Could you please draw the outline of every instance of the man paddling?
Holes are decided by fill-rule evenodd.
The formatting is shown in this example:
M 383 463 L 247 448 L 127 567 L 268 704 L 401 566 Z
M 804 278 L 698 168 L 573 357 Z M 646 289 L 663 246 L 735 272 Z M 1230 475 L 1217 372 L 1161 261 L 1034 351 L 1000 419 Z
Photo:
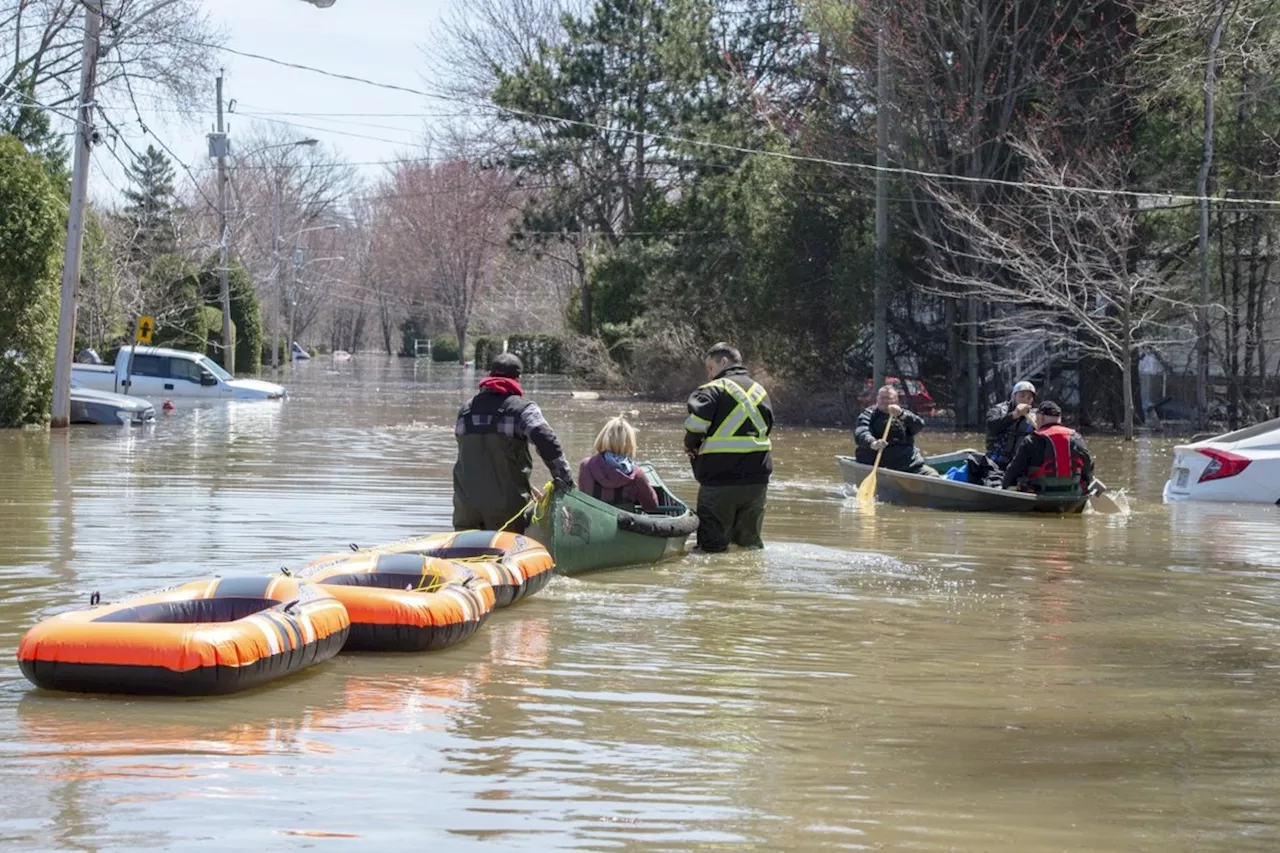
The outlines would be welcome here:
M 914 438 L 926 425 L 919 415 L 900 407 L 898 392 L 892 386 L 886 385 L 877 390 L 876 403 L 860 413 L 855 425 L 855 461 L 867 465 L 874 464 L 877 453 L 883 449 L 880 464 L 882 468 L 920 474 L 937 475 L 937 471 L 925 464 L 923 456 L 914 443 Z M 885 428 L 892 418 L 892 424 L 885 439 Z

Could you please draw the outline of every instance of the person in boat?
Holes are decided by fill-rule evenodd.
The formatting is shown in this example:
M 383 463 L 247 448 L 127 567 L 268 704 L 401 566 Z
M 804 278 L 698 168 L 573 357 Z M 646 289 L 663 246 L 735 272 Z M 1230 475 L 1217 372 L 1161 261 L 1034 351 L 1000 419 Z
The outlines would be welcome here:
M 918 415 L 899 406 L 898 391 L 887 384 L 878 390 L 875 404 L 866 408 L 859 416 L 855 425 L 855 461 L 868 465 L 874 465 L 878 451 L 884 449 L 879 461 L 882 468 L 920 474 L 937 475 L 937 471 L 926 465 L 921 453 L 914 443 L 914 438 L 925 426 L 924 420 Z M 888 439 L 884 439 L 886 424 L 890 423 Z
M 1002 470 L 1010 464 L 1020 441 L 1036 430 L 1035 416 L 1032 412 L 1036 394 L 1035 386 L 1030 381 L 1019 381 L 1013 387 L 1010 399 L 996 405 L 989 410 L 986 417 L 986 457 L 997 470 Z
M 1044 401 L 1038 408 L 1038 429 L 1021 440 L 1010 463 L 1003 473 L 1003 487 L 1020 489 L 1047 496 L 1082 497 L 1088 494 L 1093 480 L 1094 462 L 1081 436 L 1061 423 L 1061 409 L 1054 401 Z
M 657 496 L 644 470 L 635 464 L 634 458 L 637 452 L 637 435 L 633 426 L 620 416 L 608 420 L 595 439 L 596 455 L 582 460 L 579 467 L 578 489 L 603 502 L 629 510 L 638 504 L 645 512 L 654 512 L 658 506 Z
M 750 377 L 737 349 L 722 341 L 709 348 L 704 360 L 708 381 L 690 395 L 683 443 L 699 485 L 696 510 L 699 521 L 696 544 L 704 552 L 724 552 L 730 543 L 749 548 L 763 548 L 762 529 L 769 480 L 772 472 L 771 437 L 773 414 L 767 391 Z
M 455 431 L 459 453 L 453 470 L 454 490 L 453 526 L 455 530 L 474 529 L 524 531 L 529 521 L 522 511 L 531 499 L 532 460 L 529 448 L 531 442 L 551 473 L 555 488 L 568 490 L 574 487 L 571 471 L 558 439 L 536 403 L 524 396 L 519 380 L 522 370 L 521 360 L 512 353 L 501 353 L 492 360 L 488 376 L 479 383 L 479 393 L 459 409 Z

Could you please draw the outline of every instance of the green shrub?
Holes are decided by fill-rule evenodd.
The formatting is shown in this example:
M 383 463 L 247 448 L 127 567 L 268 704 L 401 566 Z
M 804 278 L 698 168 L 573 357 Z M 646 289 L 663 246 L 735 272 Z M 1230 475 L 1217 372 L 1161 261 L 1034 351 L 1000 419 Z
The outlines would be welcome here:
M 507 350 L 521 359 L 525 374 L 550 373 L 561 374 L 567 372 L 568 362 L 564 340 L 559 336 L 543 334 L 515 334 L 506 338 Z M 477 338 L 475 346 L 475 363 L 478 368 L 486 369 L 494 357 L 502 352 L 503 337 L 499 336 Z
M 425 317 L 419 316 L 410 316 L 403 321 L 401 325 L 402 338 L 401 355 L 407 357 L 415 357 L 415 340 L 427 340 L 430 336 L 427 330 L 427 321 Z
M 479 368 L 487 370 L 491 361 L 501 350 L 502 343 L 500 339 L 484 336 L 475 339 L 474 357 L 475 365 Z
M 47 422 L 50 410 L 59 307 L 59 261 L 65 235 L 58 195 L 41 158 L 30 155 L 16 137 L 0 134 L 0 428 Z
M 522 361 L 525 373 L 562 374 L 567 372 L 564 340 L 556 335 L 538 334 L 530 335 L 518 334 L 508 337 L 508 350 L 518 356 Z
M 457 341 L 452 337 L 446 336 L 433 340 L 432 345 L 432 361 L 437 362 L 458 362 L 460 353 Z

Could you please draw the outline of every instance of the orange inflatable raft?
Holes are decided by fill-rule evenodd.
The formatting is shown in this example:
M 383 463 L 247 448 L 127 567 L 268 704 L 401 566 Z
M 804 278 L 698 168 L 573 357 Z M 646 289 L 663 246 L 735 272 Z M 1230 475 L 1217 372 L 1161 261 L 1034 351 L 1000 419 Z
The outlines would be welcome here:
M 548 551 L 537 541 L 522 534 L 491 531 L 463 531 L 436 534 L 358 550 L 356 554 L 414 554 L 454 562 L 464 562 L 473 572 L 492 586 L 497 608 L 506 607 L 541 590 L 550 580 L 554 571 L 554 562 Z M 337 554 L 323 557 L 313 562 L 308 569 L 309 574 L 337 564 L 352 555 Z
M 319 585 L 345 605 L 352 623 L 345 651 L 427 651 L 448 647 L 471 637 L 481 626 L 495 607 L 494 587 L 473 572 L 470 566 L 410 553 L 355 553 L 303 576 L 304 580 Z
M 154 594 L 52 617 L 35 625 L 22 637 L 17 654 L 22 673 L 38 687 L 66 691 L 140 694 L 205 695 L 228 693 L 263 684 L 336 656 L 347 639 L 350 621 L 343 605 L 321 587 L 283 576 L 251 576 L 197 581 Z

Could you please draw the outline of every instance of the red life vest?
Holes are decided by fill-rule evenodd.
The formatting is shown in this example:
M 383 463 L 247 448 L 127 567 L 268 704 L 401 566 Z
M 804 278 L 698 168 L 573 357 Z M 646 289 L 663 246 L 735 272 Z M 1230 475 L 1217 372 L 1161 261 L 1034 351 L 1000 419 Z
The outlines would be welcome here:
M 1070 439 L 1076 435 L 1075 431 L 1060 424 L 1052 424 L 1036 430 L 1035 434 L 1048 439 L 1051 452 L 1039 467 L 1029 474 L 1028 481 L 1038 491 L 1080 487 L 1084 464 L 1083 458 L 1072 453 Z

